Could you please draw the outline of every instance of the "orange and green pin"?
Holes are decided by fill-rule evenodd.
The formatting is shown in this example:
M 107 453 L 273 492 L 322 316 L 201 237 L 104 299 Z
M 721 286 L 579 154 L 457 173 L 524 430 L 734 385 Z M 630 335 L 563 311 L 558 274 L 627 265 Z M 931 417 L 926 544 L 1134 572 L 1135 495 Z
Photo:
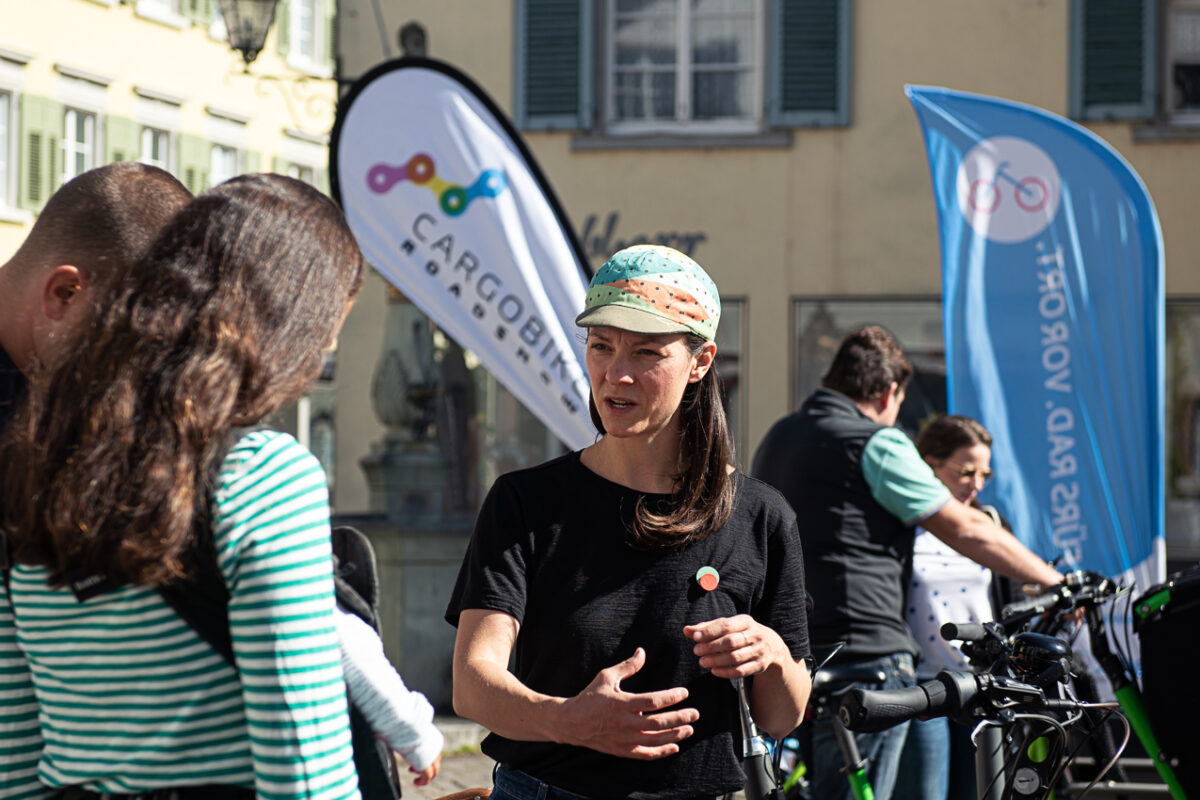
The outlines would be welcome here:
M 696 579 L 702 589 L 708 592 L 714 591 L 717 587 L 719 583 L 719 574 L 717 570 L 710 566 L 703 566 L 696 572 Z

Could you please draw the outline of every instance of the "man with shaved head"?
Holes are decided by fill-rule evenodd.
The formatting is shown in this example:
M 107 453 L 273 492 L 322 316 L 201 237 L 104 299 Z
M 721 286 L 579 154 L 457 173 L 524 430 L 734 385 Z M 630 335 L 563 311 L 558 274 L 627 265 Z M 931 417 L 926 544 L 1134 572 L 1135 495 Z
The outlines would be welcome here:
M 32 379 L 51 362 L 67 335 L 87 313 L 83 291 L 124 274 L 145 253 L 165 223 L 191 200 L 191 194 L 177 179 L 162 169 L 137 163 L 116 163 L 91 170 L 65 183 L 47 202 L 24 243 L 0 269 L 0 430 L 6 424 L 26 378 Z

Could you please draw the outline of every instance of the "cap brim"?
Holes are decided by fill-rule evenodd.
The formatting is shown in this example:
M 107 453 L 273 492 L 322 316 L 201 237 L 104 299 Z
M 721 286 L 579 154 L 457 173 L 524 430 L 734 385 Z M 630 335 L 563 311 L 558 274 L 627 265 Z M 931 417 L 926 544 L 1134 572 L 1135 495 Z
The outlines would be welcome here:
M 691 329 L 684 325 L 642 310 L 618 305 L 605 305 L 586 310 L 575 319 L 576 325 L 582 327 L 611 327 L 634 333 L 651 334 L 690 333 Z

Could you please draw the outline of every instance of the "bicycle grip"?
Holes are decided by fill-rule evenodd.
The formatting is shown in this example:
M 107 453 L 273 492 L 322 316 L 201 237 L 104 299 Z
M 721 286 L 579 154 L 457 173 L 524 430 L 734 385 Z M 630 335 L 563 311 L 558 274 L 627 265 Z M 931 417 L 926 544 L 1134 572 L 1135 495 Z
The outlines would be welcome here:
M 1001 619 L 1007 619 L 1018 616 L 1040 614 L 1054 607 L 1061 599 L 1062 593 L 1056 589 L 1049 592 L 1009 604 L 1003 607 L 1000 614 Z
M 915 686 L 896 689 L 875 690 L 853 689 L 845 694 L 839 708 L 839 718 L 847 729 L 859 732 L 879 732 L 919 716 L 944 716 L 949 699 L 945 683 L 935 679 Z
M 947 622 L 940 627 L 940 634 L 943 640 L 950 641 L 958 640 L 966 642 L 973 642 L 985 639 L 986 631 L 983 625 L 978 623 L 963 623 Z

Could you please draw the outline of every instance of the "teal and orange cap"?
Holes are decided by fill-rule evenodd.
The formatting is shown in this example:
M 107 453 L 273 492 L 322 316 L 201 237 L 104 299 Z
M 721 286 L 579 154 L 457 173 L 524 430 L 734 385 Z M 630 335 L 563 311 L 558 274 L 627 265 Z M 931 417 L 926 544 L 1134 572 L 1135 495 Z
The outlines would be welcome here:
M 575 319 L 580 327 L 611 327 L 642 334 L 694 333 L 709 341 L 715 338 L 721 312 L 719 295 L 716 285 L 700 265 L 680 251 L 660 245 L 634 245 L 617 252 L 593 276 L 587 292 L 584 311 Z

